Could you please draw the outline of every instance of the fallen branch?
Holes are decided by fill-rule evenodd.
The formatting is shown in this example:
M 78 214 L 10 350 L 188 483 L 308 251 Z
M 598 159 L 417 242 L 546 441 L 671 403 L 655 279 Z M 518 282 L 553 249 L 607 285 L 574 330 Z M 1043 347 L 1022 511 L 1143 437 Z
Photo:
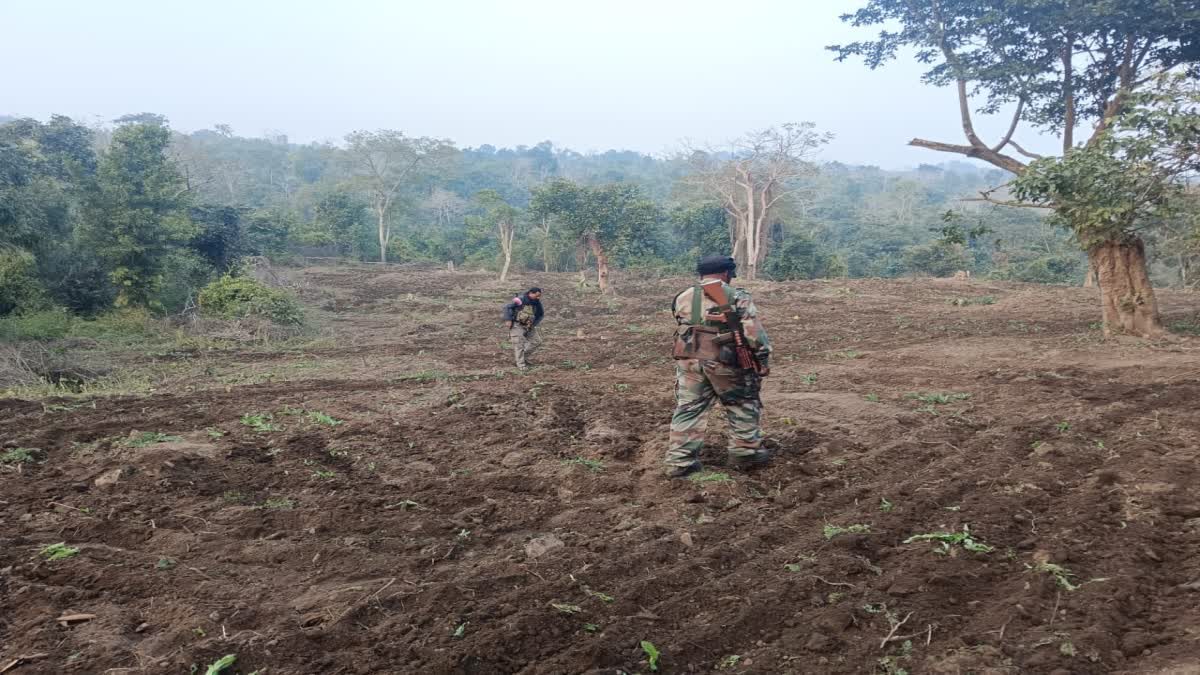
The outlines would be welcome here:
M 832 586 L 837 586 L 851 588 L 855 587 L 851 584 L 843 582 L 831 582 L 826 580 L 821 577 L 817 576 L 813 576 L 813 578 L 826 584 Z
M 897 631 L 913 616 L 913 612 L 909 612 L 904 618 L 903 620 L 893 624 L 891 630 L 881 643 L 880 648 L 882 649 L 886 648 L 887 644 L 892 641 Z

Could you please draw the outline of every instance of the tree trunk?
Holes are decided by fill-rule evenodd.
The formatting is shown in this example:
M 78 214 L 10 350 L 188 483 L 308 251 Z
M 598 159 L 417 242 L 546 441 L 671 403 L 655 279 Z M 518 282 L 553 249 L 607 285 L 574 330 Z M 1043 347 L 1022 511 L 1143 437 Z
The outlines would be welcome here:
M 551 272 L 550 251 L 551 240 L 550 239 L 550 228 L 548 218 L 543 217 L 542 224 L 543 241 L 542 250 L 543 255 L 544 271 L 548 273 Z
M 389 242 L 389 234 L 386 223 L 386 213 L 381 210 L 377 210 L 378 224 L 378 236 L 380 247 L 380 263 L 387 263 L 387 246 Z
M 504 254 L 504 261 L 499 281 L 504 282 L 508 281 L 508 276 L 511 263 L 511 252 L 507 251 Z
M 1095 287 L 1096 277 L 1096 265 L 1095 260 L 1090 253 L 1088 259 L 1088 265 L 1083 286 L 1085 288 L 1091 288 Z
M 1099 245 L 1091 250 L 1090 257 L 1094 262 L 1101 291 L 1105 336 L 1120 333 L 1149 338 L 1160 336 L 1164 333 L 1153 288 L 1147 272 L 1144 243 L 1138 236 L 1122 240 L 1111 240 Z
M 586 243 L 582 238 L 576 245 L 576 262 L 579 275 L 579 280 L 581 285 L 586 282 L 586 274 L 587 254 Z
M 609 269 L 607 256 L 602 247 L 599 241 L 595 235 L 589 235 L 588 242 L 597 261 L 598 273 L 598 283 L 601 294 L 609 292 Z

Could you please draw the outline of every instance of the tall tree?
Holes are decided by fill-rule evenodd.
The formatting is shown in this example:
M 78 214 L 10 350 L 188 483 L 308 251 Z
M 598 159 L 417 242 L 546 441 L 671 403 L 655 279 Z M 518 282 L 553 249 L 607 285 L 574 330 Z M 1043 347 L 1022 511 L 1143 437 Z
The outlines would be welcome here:
M 610 266 L 613 256 L 626 256 L 638 248 L 641 243 L 653 237 L 662 217 L 657 205 L 643 197 L 635 186 L 615 183 L 594 187 L 582 186 L 565 179 L 556 179 L 542 185 L 534 190 L 530 208 L 536 215 L 553 217 L 563 224 L 564 229 L 580 246 L 582 250 L 589 250 L 596 260 L 598 285 L 602 294 L 610 291 Z
M 376 219 L 381 262 L 387 262 L 387 249 L 392 237 L 391 220 L 392 211 L 406 186 L 417 178 L 420 172 L 433 170 L 445 164 L 455 150 L 449 141 L 425 137 L 413 138 L 393 130 L 381 130 L 376 132 L 362 131 L 353 132 L 346 137 L 347 149 L 355 179 L 368 198 Z
M 755 279 L 768 251 L 769 242 L 768 229 L 773 214 L 782 200 L 797 197 L 804 186 L 804 179 L 815 175 L 817 170 L 811 159 L 816 150 L 828 142 L 832 136 L 817 132 L 812 123 L 789 123 L 747 134 L 722 150 L 692 151 L 690 157 L 693 172 L 686 180 L 702 189 L 713 198 L 719 200 L 730 216 L 730 239 L 735 257 L 742 266 L 748 279 Z
M 188 199 L 186 182 L 165 154 L 171 139 L 169 130 L 160 124 L 137 122 L 124 125 L 114 132 L 110 146 L 99 161 L 95 188 L 86 205 L 82 233 L 97 255 L 109 265 L 111 278 L 118 288 L 117 305 L 156 306 L 155 294 L 161 283 L 162 262 L 174 247 L 187 241 L 195 231 L 186 214 Z
M 512 260 L 514 241 L 521 214 L 519 210 L 505 202 L 498 192 L 494 190 L 485 190 L 475 195 L 475 200 L 485 209 L 485 218 L 496 231 L 503 260 L 499 281 L 507 282 Z
M 874 69 L 898 57 L 902 49 L 915 48 L 917 60 L 930 66 L 923 78 L 927 84 L 955 86 L 957 106 L 966 145 L 913 138 L 910 145 L 977 158 L 1018 176 L 1026 172 L 1029 160 L 1042 159 L 1020 146 L 1015 135 L 1023 123 L 1061 136 L 1064 156 L 1079 147 L 1074 134 L 1081 123 L 1094 124 L 1086 146 L 1097 146 L 1137 93 L 1153 83 L 1157 75 L 1185 68 L 1195 74 L 1200 57 L 1200 4 L 1175 0 L 871 0 L 861 9 L 842 18 L 856 26 L 884 26 L 877 39 L 830 47 L 841 60 L 858 56 Z M 1152 287 L 1139 281 L 1148 278 L 1143 243 L 1137 232 L 1122 231 L 1103 241 L 1087 235 L 1093 224 L 1060 211 L 1062 222 L 1082 236 L 1092 258 L 1102 255 L 1115 261 L 1106 271 L 1098 265 L 1103 307 L 1117 307 L 1116 321 L 1106 315 L 1108 330 L 1128 326 L 1143 335 L 1162 333 Z M 986 143 L 976 130 L 975 115 L 1001 112 L 1007 105 L 1013 113 L 1005 134 L 996 143 Z M 1147 301 L 1134 305 L 1119 300 L 1127 285 L 1133 284 Z M 983 198 L 1008 204 L 1011 200 L 993 199 L 994 191 L 985 193 Z M 984 98 L 978 109 L 972 105 L 972 95 Z

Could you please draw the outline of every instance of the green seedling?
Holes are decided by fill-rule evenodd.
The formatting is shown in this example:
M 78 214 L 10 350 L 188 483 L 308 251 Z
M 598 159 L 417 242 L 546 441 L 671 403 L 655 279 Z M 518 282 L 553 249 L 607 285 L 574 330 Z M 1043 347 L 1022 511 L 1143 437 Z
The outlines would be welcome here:
M 844 527 L 834 525 L 826 523 L 823 529 L 824 536 L 828 541 L 838 536 L 846 534 L 869 534 L 871 531 L 869 524 L 855 524 Z
M 126 445 L 133 448 L 142 448 L 157 444 L 182 441 L 182 437 L 165 434 L 158 432 L 143 432 L 132 438 L 127 441 Z
M 964 524 L 962 532 L 942 532 L 914 535 L 903 541 L 906 544 L 921 541 L 931 541 L 939 543 L 934 552 L 941 554 L 949 554 L 953 545 L 961 545 L 965 550 L 976 553 L 990 553 L 994 551 L 994 547 L 985 544 L 975 539 L 969 530 L 969 526 Z
M 81 549 L 66 545 L 64 541 L 59 543 L 50 545 L 40 550 L 40 554 L 49 561 L 52 561 L 71 558 L 79 553 Z
M 0 455 L 0 464 L 10 465 L 27 464 L 34 463 L 42 451 L 30 448 L 14 448 L 6 451 Z
M 324 426 L 335 427 L 344 423 L 342 420 L 339 420 L 319 411 L 309 411 L 306 416 L 310 420 L 316 423 Z
M 631 386 L 629 384 L 619 383 L 613 386 L 617 392 L 624 393 L 630 391 Z
M 975 298 L 957 298 L 947 301 L 949 305 L 956 306 L 987 305 L 992 305 L 996 303 L 996 298 L 993 296 L 983 296 Z
M 1066 433 L 1070 431 L 1071 427 L 1070 423 L 1067 421 L 1063 421 L 1056 425 L 1056 429 L 1061 433 Z
M 272 497 L 265 500 L 262 505 L 262 508 L 273 510 L 290 510 L 295 507 L 295 503 L 292 499 L 284 497 Z
M 894 508 L 894 504 L 885 497 L 881 497 L 879 509 L 881 512 L 888 513 L 892 512 Z
M 1075 584 L 1071 580 L 1075 575 L 1066 568 L 1057 564 L 1046 562 L 1040 562 L 1034 566 L 1026 565 L 1027 569 L 1037 572 L 1048 574 L 1054 578 L 1057 585 L 1067 591 L 1074 591 L 1081 587 L 1079 584 Z
M 718 663 L 717 668 L 719 670 L 729 670 L 735 668 L 741 659 L 741 655 L 727 655 Z
M 887 608 L 886 604 L 880 603 L 869 603 L 862 606 L 863 611 L 869 614 L 881 614 L 886 612 Z
M 809 385 L 813 385 L 817 384 L 818 380 L 818 375 L 814 373 L 810 373 L 803 376 L 801 381 L 805 384 Z
M 911 400 L 916 400 L 931 405 L 945 405 L 954 402 L 967 400 L 971 398 L 971 394 L 967 393 L 909 393 L 904 397 Z
M 463 622 L 456 627 L 451 636 L 456 639 L 461 639 L 465 636 L 465 632 L 470 622 Z
M 657 672 L 659 669 L 659 662 L 661 654 L 652 642 L 644 640 L 639 643 L 641 647 L 648 659 L 648 663 L 651 671 Z
M 240 421 L 244 425 L 260 433 L 279 431 L 282 429 L 278 425 L 274 424 L 274 417 L 269 413 L 262 413 L 258 414 L 244 414 Z
M 614 603 L 615 598 L 606 594 L 585 588 L 585 593 L 591 597 L 593 597 L 607 604 Z
M 591 623 L 586 623 L 582 626 L 584 631 L 590 633 L 595 633 L 599 631 L 599 626 L 595 624 Z
M 335 478 L 337 474 L 333 471 L 327 470 L 315 470 L 312 475 L 314 478 L 331 479 Z
M 415 501 L 407 499 L 397 503 L 385 506 L 385 509 L 389 509 L 398 508 L 406 511 L 410 509 L 422 509 L 421 505 Z
M 704 471 L 690 475 L 689 480 L 699 483 L 713 483 L 732 482 L 732 478 L 727 473 L 708 471 Z
M 205 671 L 205 675 L 218 675 L 236 662 L 237 656 L 236 654 L 229 654 L 216 661 L 209 665 Z
M 870 393 L 863 398 L 869 402 L 880 402 L 880 398 L 878 394 Z
M 605 468 L 603 461 L 579 457 L 562 461 L 563 463 L 569 465 L 576 465 L 583 466 L 591 472 L 602 472 Z
M 176 560 L 169 558 L 160 558 L 157 562 L 155 566 L 157 570 L 161 570 L 163 571 L 172 569 L 176 564 Z
M 225 434 L 224 432 L 218 429 L 214 428 L 207 428 L 206 433 L 210 439 L 216 440 L 222 438 Z
M 564 603 L 551 603 L 551 607 L 565 614 L 576 614 L 581 612 L 582 608 L 578 606 Z

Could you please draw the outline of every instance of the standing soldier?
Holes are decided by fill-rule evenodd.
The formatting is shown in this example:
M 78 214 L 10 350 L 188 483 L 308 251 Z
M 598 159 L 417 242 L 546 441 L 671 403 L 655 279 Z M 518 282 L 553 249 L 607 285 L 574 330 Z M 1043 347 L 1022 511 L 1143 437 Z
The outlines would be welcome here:
M 543 291 L 535 286 L 522 295 L 517 296 L 504 307 L 504 316 L 505 324 L 510 333 L 510 341 L 513 346 L 516 366 L 521 370 L 527 370 L 528 366 L 527 357 L 531 356 L 542 344 L 542 339 L 537 329 L 544 316 L 544 310 L 540 300 Z
M 762 407 L 760 398 L 761 380 L 769 374 L 768 366 L 771 349 L 766 332 L 757 316 L 757 311 L 749 293 L 729 285 L 736 272 L 736 261 L 727 256 L 711 256 L 701 259 L 697 267 L 701 282 L 675 296 L 672 308 L 678 326 L 673 350 L 676 366 L 676 406 L 672 419 L 666 465 L 668 478 L 681 478 L 701 469 L 699 454 L 704 441 L 708 410 L 717 399 L 724 408 L 731 427 L 731 438 L 728 453 L 732 466 L 745 469 L 764 464 L 770 457 L 763 444 L 760 420 Z

